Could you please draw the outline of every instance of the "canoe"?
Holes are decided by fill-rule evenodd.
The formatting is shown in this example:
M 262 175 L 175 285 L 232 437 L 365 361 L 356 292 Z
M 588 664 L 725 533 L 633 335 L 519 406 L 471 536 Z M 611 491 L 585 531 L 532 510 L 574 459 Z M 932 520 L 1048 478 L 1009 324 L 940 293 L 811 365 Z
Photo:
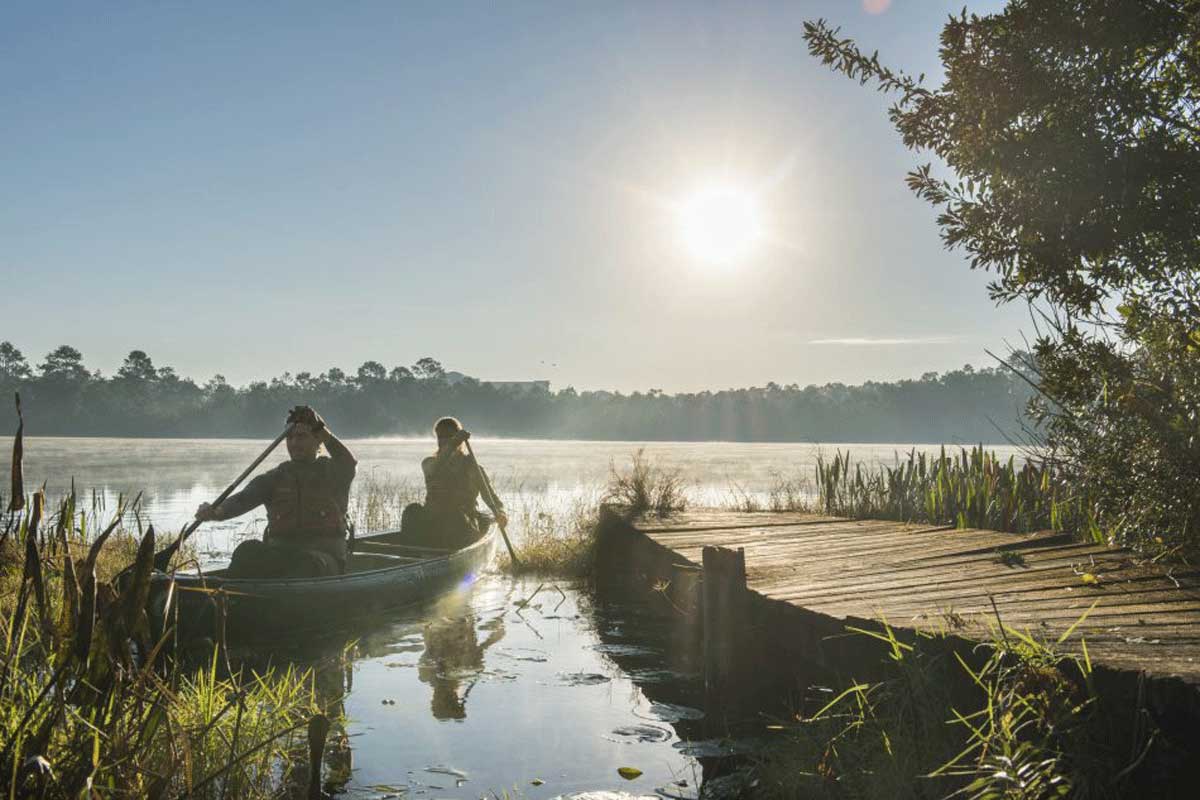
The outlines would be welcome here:
M 183 638 L 215 637 L 217 608 L 224 605 L 225 635 L 229 640 L 246 641 L 280 639 L 340 624 L 354 618 L 427 602 L 448 591 L 468 585 L 493 561 L 497 536 L 493 529 L 478 541 L 457 551 L 441 550 L 407 544 L 398 530 L 357 538 L 343 575 L 314 578 L 270 579 L 228 577 L 224 569 L 200 574 L 155 574 L 152 578 L 148 608 L 152 631 L 159 635 L 170 624 L 175 626 Z

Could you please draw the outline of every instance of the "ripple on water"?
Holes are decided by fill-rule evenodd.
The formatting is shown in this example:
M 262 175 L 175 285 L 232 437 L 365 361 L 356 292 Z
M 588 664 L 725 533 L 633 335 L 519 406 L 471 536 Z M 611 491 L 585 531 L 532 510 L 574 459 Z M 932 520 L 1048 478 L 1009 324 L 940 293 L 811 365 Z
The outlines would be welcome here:
M 610 682 L 610 677 L 597 673 L 578 672 L 574 673 L 558 673 L 559 682 L 567 686 L 582 686 L 597 685 Z
M 515 647 L 513 648 L 500 648 L 497 652 L 512 660 L 536 663 L 544 663 L 549 660 L 549 656 L 545 651 L 532 648 Z
M 642 719 L 660 721 L 671 723 L 689 720 L 696 720 L 703 719 L 705 714 L 702 710 L 692 707 L 667 703 L 652 702 L 648 712 L 637 709 L 633 710 L 634 715 Z
M 763 742 L 748 739 L 710 739 L 675 742 L 672 746 L 680 752 L 694 758 L 717 758 L 749 754 L 761 749 Z
M 628 744 L 637 743 L 665 742 L 673 738 L 673 733 L 665 727 L 649 724 L 641 724 L 617 727 L 610 735 L 605 737 L 611 741 Z
M 424 768 L 426 773 L 445 775 L 454 778 L 455 788 L 460 788 L 469 781 L 468 774 L 464 771 L 450 767 L 437 765 Z M 443 788 L 431 786 L 428 788 Z
M 670 670 L 649 668 L 651 669 L 644 669 L 629 670 L 626 674 L 637 683 L 655 683 L 680 682 L 689 680 L 696 676 Z
M 601 643 L 592 645 L 592 649 L 598 652 L 613 656 L 623 656 L 640 657 L 660 655 L 660 651 L 649 647 L 627 644 Z

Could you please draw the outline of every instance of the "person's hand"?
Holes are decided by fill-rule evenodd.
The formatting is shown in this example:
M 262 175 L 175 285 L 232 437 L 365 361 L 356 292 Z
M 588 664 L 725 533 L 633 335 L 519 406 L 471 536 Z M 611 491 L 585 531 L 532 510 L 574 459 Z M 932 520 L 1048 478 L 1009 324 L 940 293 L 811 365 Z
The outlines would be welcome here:
M 495 517 L 498 525 L 502 528 L 506 528 L 508 523 L 508 518 L 507 514 L 503 511 L 495 512 Z
M 456 445 L 460 445 L 468 441 L 471 435 L 469 431 L 462 429 L 454 434 L 454 441 Z
M 195 513 L 195 519 L 202 522 L 207 521 L 211 521 L 216 519 L 216 507 L 209 503 L 204 502 L 200 504 Z
M 288 424 L 299 424 L 304 425 L 310 428 L 314 434 L 318 434 L 326 428 L 326 424 L 322 417 L 309 406 L 297 406 L 291 409 L 287 418 Z

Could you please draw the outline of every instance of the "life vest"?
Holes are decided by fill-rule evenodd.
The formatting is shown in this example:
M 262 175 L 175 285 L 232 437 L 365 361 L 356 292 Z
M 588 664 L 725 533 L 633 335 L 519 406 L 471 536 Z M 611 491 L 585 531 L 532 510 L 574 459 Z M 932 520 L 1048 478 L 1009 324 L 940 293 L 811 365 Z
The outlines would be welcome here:
M 267 535 L 280 539 L 317 537 L 346 538 L 348 531 L 344 503 L 348 487 L 341 486 L 332 473 L 332 461 L 326 457 L 311 463 L 286 462 L 281 465 L 266 506 L 268 520 Z
M 431 512 L 438 514 L 448 512 L 473 515 L 476 509 L 479 493 L 474 475 L 475 466 L 468 457 L 456 452 L 438 467 L 431 466 L 426 472 L 426 494 L 425 505 Z

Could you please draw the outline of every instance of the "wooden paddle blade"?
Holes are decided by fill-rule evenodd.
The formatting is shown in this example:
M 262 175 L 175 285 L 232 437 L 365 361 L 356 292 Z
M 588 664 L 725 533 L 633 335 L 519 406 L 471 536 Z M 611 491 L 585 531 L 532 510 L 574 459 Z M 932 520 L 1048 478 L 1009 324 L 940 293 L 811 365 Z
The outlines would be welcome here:
M 153 569 L 157 571 L 163 572 L 167 571 L 171 560 L 178 548 L 181 538 L 177 538 L 168 546 L 154 555 L 153 562 Z

